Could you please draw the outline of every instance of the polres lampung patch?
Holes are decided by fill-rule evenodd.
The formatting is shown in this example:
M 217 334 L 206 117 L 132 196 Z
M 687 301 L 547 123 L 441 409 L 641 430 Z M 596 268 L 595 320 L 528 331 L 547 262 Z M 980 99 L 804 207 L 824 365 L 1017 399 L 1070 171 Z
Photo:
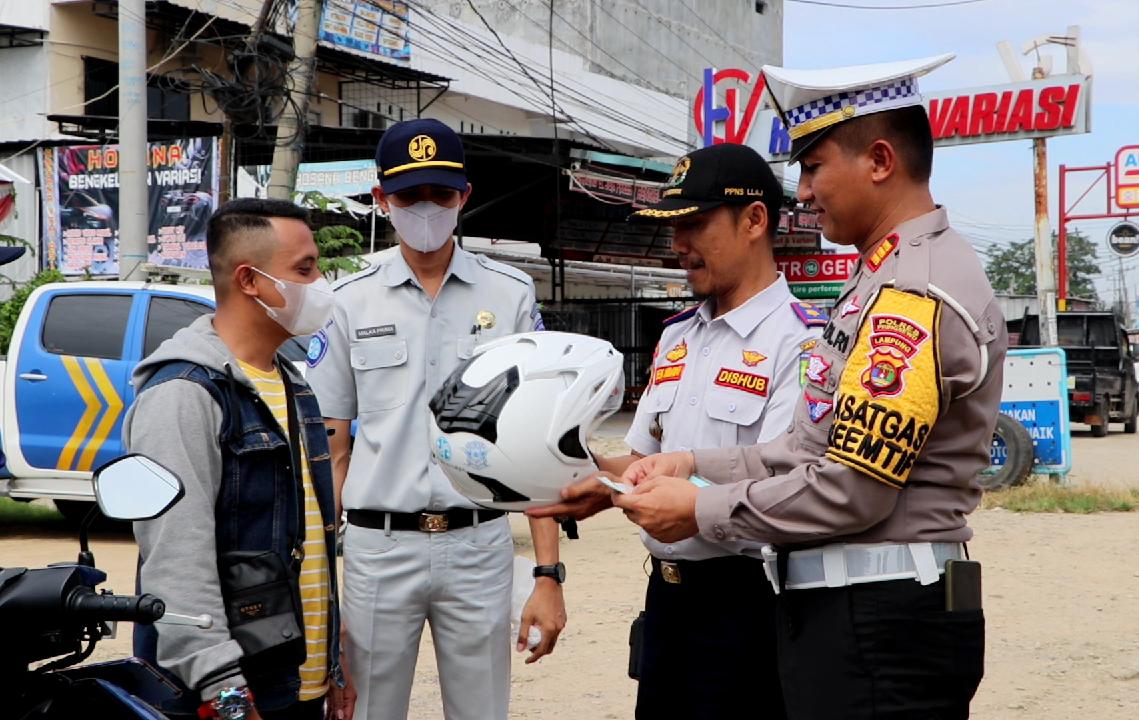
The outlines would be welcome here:
M 940 375 L 937 330 L 942 305 L 935 299 L 885 287 L 866 314 L 840 379 L 826 456 L 898 489 L 904 486 L 938 416 L 940 405 Z

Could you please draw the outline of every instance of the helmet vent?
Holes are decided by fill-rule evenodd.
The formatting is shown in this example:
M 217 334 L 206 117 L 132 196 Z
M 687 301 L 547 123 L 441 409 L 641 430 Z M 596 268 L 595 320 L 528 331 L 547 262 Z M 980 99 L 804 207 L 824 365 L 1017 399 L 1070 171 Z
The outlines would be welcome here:
M 558 441 L 558 448 L 565 456 L 581 459 L 588 459 L 589 455 L 582 445 L 580 438 L 580 426 L 575 426 L 566 432 Z
M 443 385 L 432 399 L 429 406 L 435 415 L 438 428 L 445 433 L 461 431 L 472 433 L 491 443 L 497 442 L 497 422 L 501 411 L 507 400 L 520 384 L 520 374 L 517 366 L 511 366 L 482 387 L 474 387 L 461 382 L 465 365 L 456 370 Z
M 494 479 L 468 472 L 469 477 L 473 480 L 481 484 L 491 492 L 493 501 L 497 503 L 514 502 L 528 502 L 532 499 L 512 489 L 502 483 Z

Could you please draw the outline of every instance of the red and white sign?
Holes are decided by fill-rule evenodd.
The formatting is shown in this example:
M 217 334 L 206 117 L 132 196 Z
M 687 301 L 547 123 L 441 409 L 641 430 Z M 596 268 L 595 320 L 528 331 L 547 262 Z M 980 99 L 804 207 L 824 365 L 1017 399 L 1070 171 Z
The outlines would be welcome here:
M 1114 171 L 1115 199 L 1117 205 L 1121 208 L 1139 208 L 1139 145 L 1121 147 L 1115 156 Z
M 788 283 L 842 282 L 849 279 L 858 259 L 858 253 L 831 254 L 825 253 L 813 253 L 809 254 L 781 256 L 776 258 L 778 270 L 783 273 Z
M 925 93 L 927 109 L 935 142 L 940 145 L 950 145 L 1020 139 L 1089 132 L 1090 78 L 1085 76 L 1059 76 L 1019 83 L 958 91 Z
M 923 92 L 936 147 L 1090 133 L 1091 76 L 1082 75 L 1060 75 L 1042 79 L 958 90 Z M 693 106 L 693 124 L 697 141 L 714 138 L 714 142 L 732 141 L 749 145 L 770 160 L 784 160 L 789 153 L 791 140 L 774 110 L 764 109 L 756 114 L 754 96 L 764 88 L 759 75 L 740 70 L 720 70 L 705 78 L 713 88 L 723 82 L 731 94 L 724 107 L 709 106 L 708 100 L 713 93 L 702 87 Z M 745 106 L 740 100 L 740 92 L 748 94 Z M 709 111 L 712 115 L 711 127 L 705 122 Z M 718 125 L 723 127 L 724 135 L 718 135 Z

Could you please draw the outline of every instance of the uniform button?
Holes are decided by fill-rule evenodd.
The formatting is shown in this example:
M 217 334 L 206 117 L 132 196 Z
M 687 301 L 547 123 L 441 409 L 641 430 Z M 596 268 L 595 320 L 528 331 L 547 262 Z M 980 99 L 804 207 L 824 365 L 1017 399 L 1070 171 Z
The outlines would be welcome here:
M 430 314 L 430 317 L 435 318 L 437 317 L 437 310 L 435 310 L 433 309 Z
M 397 351 L 394 355 L 394 359 L 398 361 L 403 359 L 404 355 L 403 351 Z
M 689 405 L 694 406 L 697 404 L 698 400 L 696 396 L 691 396 L 689 400 Z
M 669 545 L 666 549 L 666 553 L 670 556 L 674 555 L 675 551 L 673 546 Z
M 729 412 L 735 412 L 737 407 L 735 403 L 730 403 L 728 407 Z
M 437 464 L 437 459 L 433 453 L 431 456 L 430 454 L 430 462 L 433 464 Z
M 710 347 L 704 347 L 701 352 L 702 352 L 702 355 L 706 357 L 710 355 Z
M 726 534 L 720 525 L 715 525 L 713 529 L 715 537 L 719 540 L 723 540 L 726 536 Z
M 437 363 L 436 359 L 432 358 L 433 359 L 430 359 L 429 363 L 431 366 L 435 366 Z

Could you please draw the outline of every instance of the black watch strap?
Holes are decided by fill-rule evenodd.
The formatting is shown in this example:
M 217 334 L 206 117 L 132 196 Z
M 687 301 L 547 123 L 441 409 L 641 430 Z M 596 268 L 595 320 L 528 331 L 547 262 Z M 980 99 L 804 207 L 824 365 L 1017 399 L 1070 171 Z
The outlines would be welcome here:
M 564 563 L 558 562 L 551 565 L 536 565 L 533 571 L 533 577 L 537 578 L 542 577 L 550 577 L 560 584 L 565 583 L 566 573 L 566 569 Z

